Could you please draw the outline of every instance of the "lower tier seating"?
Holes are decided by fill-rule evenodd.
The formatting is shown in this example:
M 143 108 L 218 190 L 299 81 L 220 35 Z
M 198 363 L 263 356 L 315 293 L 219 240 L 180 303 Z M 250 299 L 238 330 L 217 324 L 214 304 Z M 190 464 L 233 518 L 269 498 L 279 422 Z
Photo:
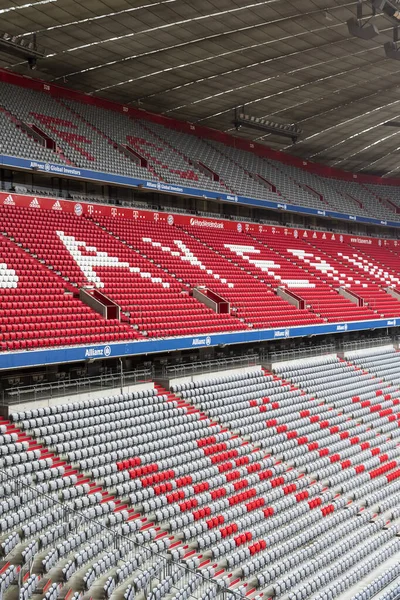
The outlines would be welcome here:
M 19 588 L 21 597 L 65 597 L 128 598 L 187 599 L 211 600 L 230 592 L 234 597 L 308 599 L 393 597 L 400 584 L 396 558 L 400 550 L 400 429 L 400 391 L 392 376 L 398 353 L 387 347 L 340 358 L 334 355 L 273 365 L 273 371 L 257 368 L 199 377 L 172 385 L 170 391 L 149 382 L 129 393 L 16 412 L 0 423 L 0 555 L 0 586 L 11 593 L 24 572 Z

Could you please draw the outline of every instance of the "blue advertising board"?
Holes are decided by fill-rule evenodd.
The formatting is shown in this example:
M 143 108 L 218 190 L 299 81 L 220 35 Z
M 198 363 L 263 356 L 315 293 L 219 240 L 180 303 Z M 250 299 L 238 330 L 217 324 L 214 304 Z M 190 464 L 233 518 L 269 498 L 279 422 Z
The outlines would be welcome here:
M 396 327 L 400 324 L 400 319 L 380 319 L 368 321 L 359 321 L 343 323 L 331 323 L 275 329 L 253 330 L 212 335 L 206 335 L 157 339 L 147 339 L 121 343 L 104 344 L 93 346 L 83 346 L 65 347 L 53 349 L 10 352 L 0 354 L 0 370 L 22 368 L 35 366 L 85 361 L 115 357 L 134 356 L 170 352 L 174 351 L 236 344 L 251 343 L 308 336 L 323 335 L 348 332 Z

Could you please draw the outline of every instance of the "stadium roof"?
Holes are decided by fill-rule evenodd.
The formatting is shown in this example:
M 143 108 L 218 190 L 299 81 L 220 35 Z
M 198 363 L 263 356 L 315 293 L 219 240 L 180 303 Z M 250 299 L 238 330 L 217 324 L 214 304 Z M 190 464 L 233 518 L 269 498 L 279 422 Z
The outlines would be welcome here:
M 355 16 L 356 1 L 341 0 L 7 0 L 0 4 L 1 31 L 26 37 L 36 32 L 38 43 L 46 48 L 46 57 L 38 62 L 37 77 L 71 88 L 174 117 L 234 133 L 232 122 L 234 107 L 246 104 L 246 112 L 258 117 L 271 117 L 278 122 L 297 123 L 304 131 L 302 140 L 292 147 L 287 139 L 252 131 L 237 134 L 261 141 L 274 148 L 345 170 L 398 176 L 400 172 L 400 105 L 399 82 L 400 62 L 384 58 L 383 43 L 391 37 L 391 24 L 380 15 L 376 21 L 381 33 L 377 38 L 367 41 L 349 36 L 346 20 Z M 21 60 L 0 53 L 0 65 L 20 73 L 33 74 Z M 399 120 L 398 126 L 383 123 Z

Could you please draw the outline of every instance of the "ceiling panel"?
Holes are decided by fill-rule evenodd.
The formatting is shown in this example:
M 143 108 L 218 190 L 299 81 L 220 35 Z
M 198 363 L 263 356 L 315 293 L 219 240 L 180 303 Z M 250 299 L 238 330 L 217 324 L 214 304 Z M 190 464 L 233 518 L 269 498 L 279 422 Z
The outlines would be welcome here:
M 38 43 L 46 48 L 46 57 L 38 62 L 37 75 L 43 79 L 83 91 L 171 116 L 192 121 L 234 133 L 232 122 L 234 108 L 244 103 L 249 113 L 299 125 L 305 133 L 296 145 L 288 146 L 287 140 L 242 129 L 237 135 L 250 138 L 297 155 L 344 168 L 382 174 L 398 170 L 400 135 L 381 125 L 386 119 L 400 118 L 399 83 L 400 63 L 385 59 L 382 46 L 391 36 L 390 24 L 380 15 L 375 20 L 382 34 L 371 42 L 349 37 L 346 20 L 355 15 L 356 0 L 129 0 L 33 0 L 28 7 L 26 0 L 3 0 L 1 30 L 27 38 L 36 32 Z M 0 54 L 0 66 L 32 76 L 25 63 L 5 54 Z

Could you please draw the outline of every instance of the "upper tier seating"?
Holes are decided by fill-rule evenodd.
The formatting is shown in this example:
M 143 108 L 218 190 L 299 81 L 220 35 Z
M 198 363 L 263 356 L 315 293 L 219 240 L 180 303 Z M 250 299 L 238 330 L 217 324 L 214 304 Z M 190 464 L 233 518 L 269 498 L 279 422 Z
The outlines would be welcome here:
M 112 143 L 107 138 L 64 105 L 62 101 L 57 100 L 46 94 L 8 84 L 1 83 L 1 104 L 19 119 L 28 124 L 33 123 L 45 132 L 62 150 L 70 164 L 94 170 L 148 178 L 150 174 L 147 170 L 139 167 L 123 154 L 113 147 Z M 31 158 L 41 158 L 34 154 Z
M 37 160 L 49 161 L 56 163 L 62 163 L 63 161 L 59 154 L 43 146 L 23 132 L 17 124 L 18 120 L 14 118 L 2 107 L 0 101 L 0 134 L 2 142 L 2 152 L 7 155 L 12 156 L 21 156 L 28 159 L 33 158 Z
M 14 156 L 73 165 L 95 170 L 219 192 L 236 194 L 259 199 L 266 199 L 325 210 L 335 210 L 346 214 L 375 217 L 385 220 L 395 220 L 398 203 L 395 187 L 358 184 L 358 182 L 326 178 L 284 163 L 162 126 L 154 122 L 134 119 L 122 113 L 67 99 L 55 98 L 49 94 L 0 82 L 0 130 L 4 144 L 4 151 Z M 37 126 L 57 144 L 54 150 L 47 149 L 35 142 L 16 125 L 18 120 Z M 138 156 L 130 156 L 124 145 L 129 146 L 148 162 L 146 169 Z M 213 174 L 220 177 L 216 182 Z
M 252 174 L 245 164 L 241 164 L 235 155 L 231 157 L 226 153 L 221 151 L 221 149 L 226 150 L 224 146 L 215 145 L 207 140 L 198 137 L 173 130 L 151 122 L 149 122 L 146 127 L 167 141 L 182 152 L 196 163 L 199 161 L 208 168 L 218 175 L 230 191 L 245 196 L 257 198 L 268 199 L 278 202 L 282 202 L 282 195 L 274 192 L 270 190 L 252 177 Z
M 16 585 L 17 570 L 32 564 L 30 575 L 37 577 L 26 584 L 24 600 L 39 586 L 47 590 L 55 584 L 61 597 L 82 593 L 98 597 L 144 598 L 151 592 L 155 600 L 214 599 L 225 590 L 239 597 L 261 600 L 274 597 L 294 600 L 348 598 L 367 600 L 377 593 L 389 598 L 399 584 L 396 556 L 400 551 L 400 428 L 400 389 L 391 380 L 391 364 L 399 363 L 392 348 L 355 352 L 343 359 L 330 355 L 274 365 L 273 373 L 257 368 L 198 377 L 173 384 L 170 392 L 149 382 L 129 393 L 12 413 L 11 422 L 0 420 L 0 549 L 7 574 L 3 587 L 7 590 Z M 370 583 L 359 598 L 360 587 L 367 576 Z M 192 570 L 184 576 L 177 561 Z
M 335 179 L 331 179 L 332 186 L 341 193 L 357 200 L 361 203 L 364 209 L 372 216 L 377 217 L 380 219 L 395 219 L 395 210 L 388 206 L 387 206 L 380 202 L 379 198 L 376 194 L 369 190 L 369 188 L 356 182 Z
M 290 177 L 303 186 L 307 186 L 307 190 L 309 187 L 311 192 L 323 195 L 323 199 L 327 206 L 319 208 L 327 208 L 341 212 L 345 214 L 349 212 L 353 214 L 368 216 L 369 212 L 363 207 L 360 202 L 345 196 L 333 186 L 331 180 L 294 166 L 276 161 L 268 160 L 275 168 L 280 170 L 284 174 Z M 299 198 L 299 204 L 302 202 Z
M 277 190 L 285 201 L 294 204 L 313 207 L 322 210 L 328 208 L 327 204 L 319 199 L 308 190 L 300 187 L 299 183 L 294 180 L 290 175 L 282 172 L 283 164 L 272 161 L 268 161 L 252 153 L 225 146 L 222 143 L 210 142 L 211 145 L 222 154 L 226 156 L 235 163 L 240 165 L 250 173 L 259 175 L 272 184 L 276 186 Z
M 150 163 L 148 168 L 153 178 L 167 182 L 199 188 L 221 190 L 221 185 L 213 182 L 190 164 L 187 158 L 173 147 L 165 142 L 148 128 L 146 122 L 130 119 L 125 115 L 89 105 L 83 105 L 77 102 L 66 100 L 65 104 L 80 114 L 90 123 L 118 144 L 127 145 L 135 150 Z
M 394 185 L 387 185 L 365 184 L 364 187 L 368 189 L 373 195 L 377 197 L 391 210 L 392 210 L 398 214 L 400 210 L 400 194 L 398 186 Z

